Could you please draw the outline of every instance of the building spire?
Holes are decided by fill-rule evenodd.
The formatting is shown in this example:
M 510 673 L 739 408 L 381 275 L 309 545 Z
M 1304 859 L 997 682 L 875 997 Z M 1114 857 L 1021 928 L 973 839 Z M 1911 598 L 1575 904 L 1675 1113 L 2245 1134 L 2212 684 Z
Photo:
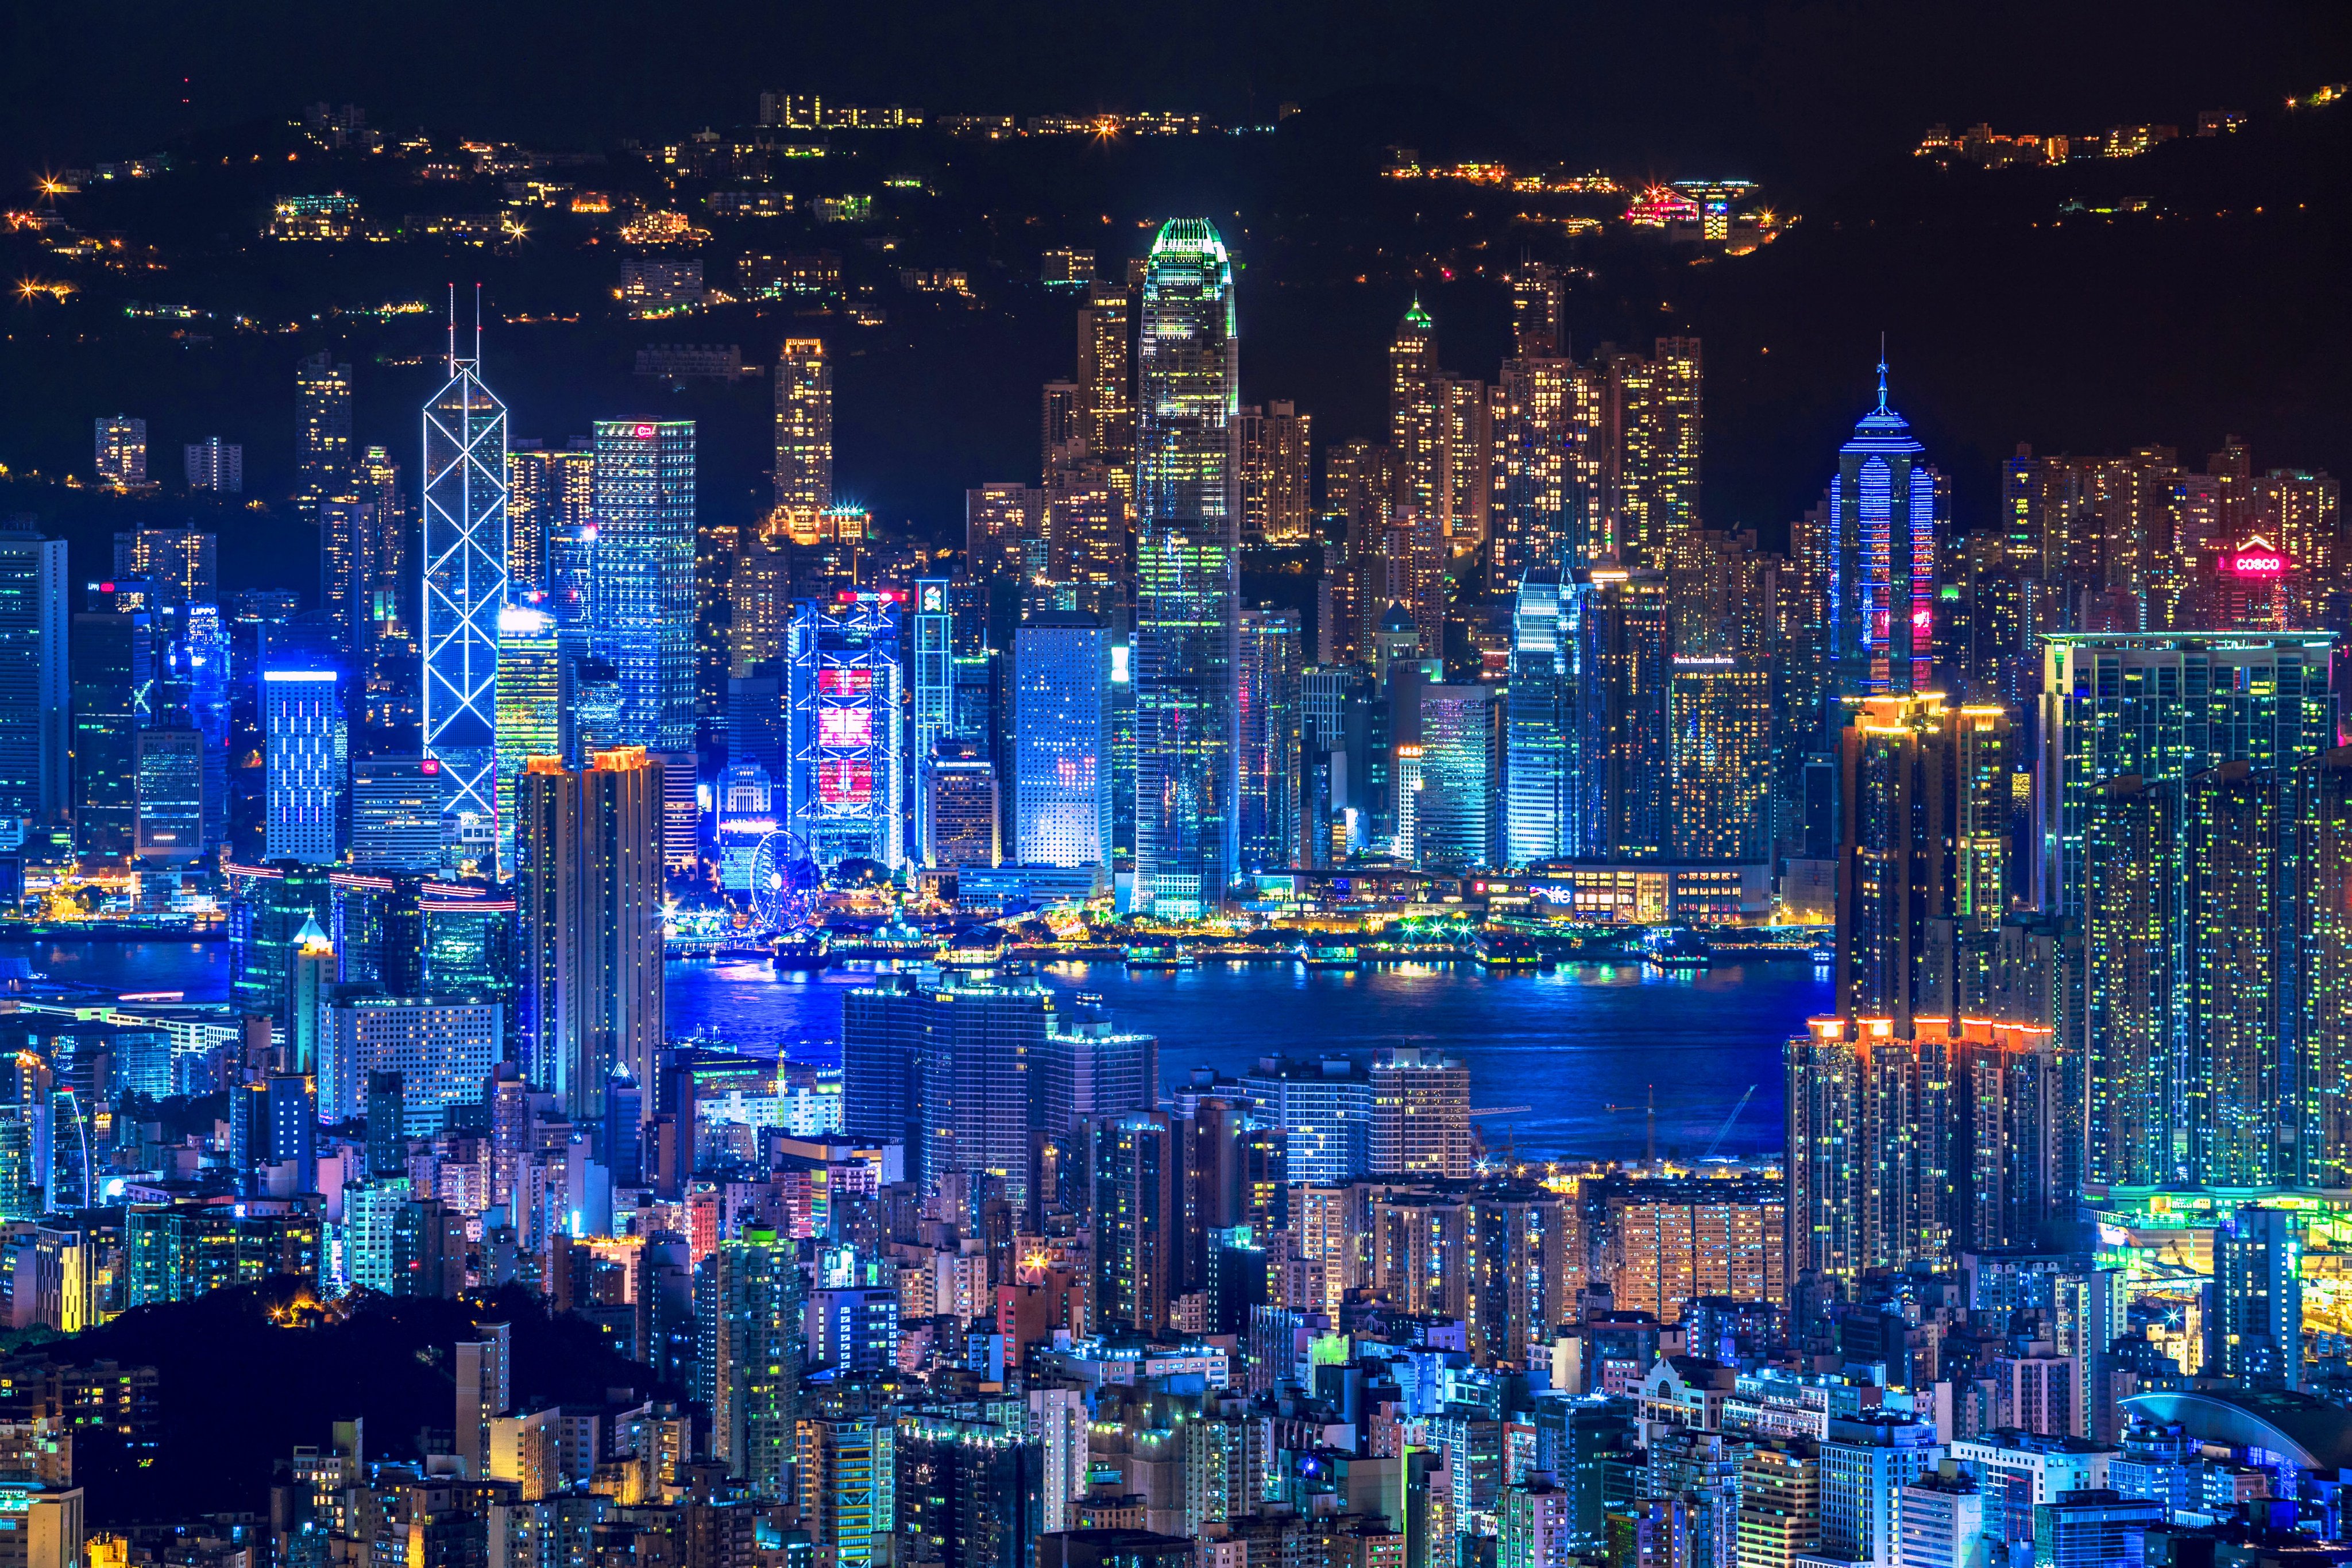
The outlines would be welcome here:
M 1878 382 L 1878 413 L 1884 415 L 1889 412 L 1887 403 L 1887 367 L 1885 347 L 1885 333 L 1882 329 L 1881 339 L 1881 350 L 1876 368 Z
M 455 310 L 454 279 L 448 285 L 447 331 L 447 374 L 452 377 L 456 376 L 457 362 L 455 352 Z

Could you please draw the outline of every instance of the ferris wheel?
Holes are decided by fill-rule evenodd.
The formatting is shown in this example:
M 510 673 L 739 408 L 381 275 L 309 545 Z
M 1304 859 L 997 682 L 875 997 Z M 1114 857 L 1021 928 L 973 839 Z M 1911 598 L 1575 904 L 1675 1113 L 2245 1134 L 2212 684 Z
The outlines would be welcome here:
M 755 847 L 750 872 L 750 901 L 754 921 L 761 930 L 772 931 L 800 923 L 812 905 L 814 892 L 823 880 L 803 840 L 790 832 L 778 830 L 767 833 Z

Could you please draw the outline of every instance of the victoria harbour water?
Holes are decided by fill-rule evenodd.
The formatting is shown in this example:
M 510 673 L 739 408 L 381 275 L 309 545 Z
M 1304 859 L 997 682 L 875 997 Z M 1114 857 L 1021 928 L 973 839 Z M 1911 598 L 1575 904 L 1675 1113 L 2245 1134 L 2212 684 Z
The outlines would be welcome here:
M 1403 965 L 1349 972 L 1306 972 L 1291 964 L 1205 965 L 1187 971 L 1131 973 L 1115 962 L 1046 966 L 1040 977 L 1065 995 L 1099 994 L 1119 1026 L 1158 1036 L 1163 1080 L 1177 1081 L 1197 1065 L 1234 1075 L 1264 1057 L 1357 1052 L 1398 1043 L 1441 1047 L 1470 1066 L 1475 1107 L 1525 1107 L 1475 1121 L 1487 1145 L 1535 1157 L 1639 1156 L 1649 1136 L 1652 1096 L 1658 1152 L 1700 1153 L 1749 1085 L 1757 1089 L 1721 1148 L 1731 1154 L 1781 1147 L 1781 1043 L 1831 1003 L 1829 982 L 1804 961 L 1729 963 L 1695 973 L 1665 973 L 1636 963 L 1571 964 L 1543 973 L 1489 974 L 1469 964 Z M 672 1037 L 706 1034 L 740 1049 L 821 1063 L 837 1059 L 843 992 L 871 981 L 875 966 L 860 964 L 813 974 L 777 972 L 760 963 L 689 961 L 667 966 L 668 1012 Z M 191 1002 L 226 997 L 229 952 L 226 943 L 0 942 L 0 959 L 20 958 L 55 981 L 117 989 L 184 992 Z

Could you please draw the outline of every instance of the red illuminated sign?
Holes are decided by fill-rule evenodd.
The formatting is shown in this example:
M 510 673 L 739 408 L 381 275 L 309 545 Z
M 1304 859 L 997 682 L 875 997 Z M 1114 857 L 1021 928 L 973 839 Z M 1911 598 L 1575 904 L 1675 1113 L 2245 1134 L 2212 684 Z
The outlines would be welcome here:
M 869 762 L 858 761 L 824 762 L 818 768 L 818 797 L 825 805 L 863 805 L 871 801 L 873 795 L 872 769 Z
M 656 434 L 656 426 L 650 424 L 640 424 L 635 426 L 634 433 L 635 437 L 640 440 L 652 440 Z
M 818 691 L 824 696 L 864 696 L 872 691 L 872 670 L 856 667 L 827 667 L 818 670 Z
M 2221 557 L 2220 568 L 2224 572 L 2236 576 L 2273 577 L 2284 574 L 2288 566 L 2283 554 L 2257 551 L 2242 552 Z
M 873 711 L 868 708 L 823 708 L 818 714 L 819 743 L 830 748 L 862 747 L 871 744 Z

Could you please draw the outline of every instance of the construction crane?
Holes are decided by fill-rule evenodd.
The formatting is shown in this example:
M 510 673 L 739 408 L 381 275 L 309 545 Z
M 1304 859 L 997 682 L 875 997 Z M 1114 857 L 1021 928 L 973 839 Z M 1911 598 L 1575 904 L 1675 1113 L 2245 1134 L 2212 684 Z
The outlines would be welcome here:
M 1739 1098 L 1732 1110 L 1712 1140 L 1702 1156 L 1702 1160 L 1712 1159 L 1729 1132 L 1745 1106 L 1759 1086 L 1752 1083 Z

